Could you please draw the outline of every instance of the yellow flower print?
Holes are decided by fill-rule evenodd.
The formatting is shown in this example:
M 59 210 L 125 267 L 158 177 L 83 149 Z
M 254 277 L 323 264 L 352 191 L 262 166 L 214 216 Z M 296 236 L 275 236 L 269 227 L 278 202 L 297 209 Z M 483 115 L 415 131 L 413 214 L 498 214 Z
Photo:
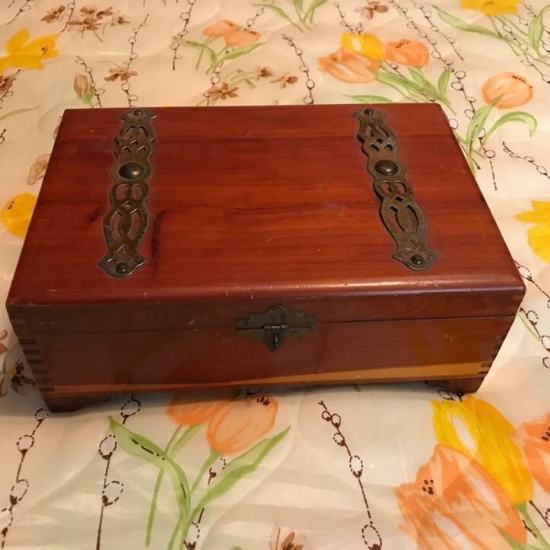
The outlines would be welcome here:
M 384 45 L 379 38 L 372 34 L 357 34 L 347 33 L 342 35 L 341 40 L 341 47 L 352 52 L 358 53 L 374 61 L 384 61 L 386 57 Z
M 546 262 L 550 263 L 550 202 L 546 201 L 530 201 L 534 210 L 524 212 L 516 215 L 515 218 L 521 221 L 537 224 L 536 226 L 528 230 L 528 241 L 534 253 Z
M 8 41 L 6 45 L 7 56 L 0 57 L 0 74 L 9 68 L 16 68 L 39 69 L 43 68 L 43 60 L 54 58 L 59 54 L 56 45 L 57 34 L 45 35 L 37 38 L 29 42 L 30 37 L 28 29 L 22 29 L 12 36 Z
M 461 0 L 461 8 L 466 9 L 470 9 L 479 11 L 485 15 L 494 16 L 506 14 L 513 14 L 517 13 L 517 4 L 521 4 L 523 0 Z
M 36 197 L 29 193 L 23 193 L 14 197 L 6 203 L 0 212 L 0 218 L 2 223 L 11 234 L 17 237 L 24 238 L 28 228 L 36 202 Z
M 469 395 L 463 402 L 448 401 L 433 403 L 434 411 L 434 428 L 438 443 L 455 449 L 479 462 L 505 492 L 513 504 L 518 505 L 529 501 L 533 495 L 533 484 L 532 479 L 524 463 L 520 450 L 512 439 L 515 434 L 515 429 L 501 413 L 489 403 Z

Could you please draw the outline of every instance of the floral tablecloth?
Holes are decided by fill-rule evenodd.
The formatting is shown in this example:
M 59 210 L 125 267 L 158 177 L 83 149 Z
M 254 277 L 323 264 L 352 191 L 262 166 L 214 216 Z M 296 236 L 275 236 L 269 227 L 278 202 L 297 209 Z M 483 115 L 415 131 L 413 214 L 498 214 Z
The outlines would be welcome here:
M 497 549 L 546 550 L 550 548 L 550 21 L 550 5 L 538 0 L 448 0 L 432 3 L 416 0 L 166 0 L 114 1 L 3 0 L 0 15 L 0 294 L 5 300 L 63 109 L 142 106 L 430 102 L 441 103 L 526 283 L 528 295 L 484 385 L 475 396 L 458 395 L 420 385 L 375 385 L 273 392 L 249 392 L 223 399 L 202 395 L 125 395 L 72 414 L 51 415 L 45 408 L 3 309 L 0 318 L 0 547 L 16 549 L 124 549 L 147 548 L 222 550 Z M 453 180 L 441 180 L 442 193 Z

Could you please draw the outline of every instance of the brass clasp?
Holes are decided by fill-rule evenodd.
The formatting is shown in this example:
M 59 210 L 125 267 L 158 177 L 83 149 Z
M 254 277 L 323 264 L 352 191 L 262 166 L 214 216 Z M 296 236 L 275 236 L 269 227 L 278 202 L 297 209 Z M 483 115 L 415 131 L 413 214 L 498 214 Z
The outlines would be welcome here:
M 288 310 L 280 305 L 276 305 L 269 308 L 267 312 L 257 313 L 252 313 L 248 317 L 236 319 L 236 334 L 244 336 L 250 339 L 258 340 L 262 340 L 266 346 L 270 351 L 277 351 L 288 337 L 294 337 L 299 338 L 308 332 L 314 330 L 316 321 L 315 317 L 304 312 Z

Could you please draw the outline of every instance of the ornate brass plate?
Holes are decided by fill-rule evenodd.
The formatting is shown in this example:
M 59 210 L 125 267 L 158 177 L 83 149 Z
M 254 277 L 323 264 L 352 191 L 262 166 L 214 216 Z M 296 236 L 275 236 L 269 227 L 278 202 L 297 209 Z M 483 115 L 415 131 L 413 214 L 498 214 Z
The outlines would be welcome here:
M 385 116 L 382 112 L 368 108 L 353 114 L 360 124 L 357 136 L 362 143 L 362 150 L 368 158 L 367 168 L 374 181 L 374 190 L 380 200 L 380 214 L 382 221 L 398 246 L 392 257 L 414 270 L 424 270 L 430 267 L 438 256 L 428 245 L 426 241 L 427 224 L 424 212 L 414 197 L 412 186 L 407 178 L 407 171 L 399 156 L 399 149 L 395 135 L 385 123 Z
M 155 136 L 151 124 L 154 114 L 144 109 L 133 109 L 120 116 L 123 124 L 115 138 L 115 161 L 111 170 L 112 184 L 109 193 L 109 208 L 104 217 L 103 228 L 108 252 L 98 263 L 109 275 L 117 278 L 129 276 L 140 266 L 145 263 L 145 259 L 139 252 L 139 248 L 147 229 L 149 220 L 146 204 L 149 192 L 149 180 L 152 169 L 149 160 L 152 153 Z

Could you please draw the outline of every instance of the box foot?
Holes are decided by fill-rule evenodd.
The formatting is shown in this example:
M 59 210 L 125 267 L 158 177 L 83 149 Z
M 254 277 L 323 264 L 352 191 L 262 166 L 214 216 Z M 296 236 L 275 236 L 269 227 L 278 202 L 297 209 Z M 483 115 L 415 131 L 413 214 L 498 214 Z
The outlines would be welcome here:
M 64 413 L 73 412 L 82 408 L 96 404 L 105 402 L 110 399 L 110 395 L 102 396 L 85 396 L 79 395 L 75 396 L 71 395 L 49 395 L 45 393 L 43 397 L 46 405 L 49 410 L 54 413 Z

